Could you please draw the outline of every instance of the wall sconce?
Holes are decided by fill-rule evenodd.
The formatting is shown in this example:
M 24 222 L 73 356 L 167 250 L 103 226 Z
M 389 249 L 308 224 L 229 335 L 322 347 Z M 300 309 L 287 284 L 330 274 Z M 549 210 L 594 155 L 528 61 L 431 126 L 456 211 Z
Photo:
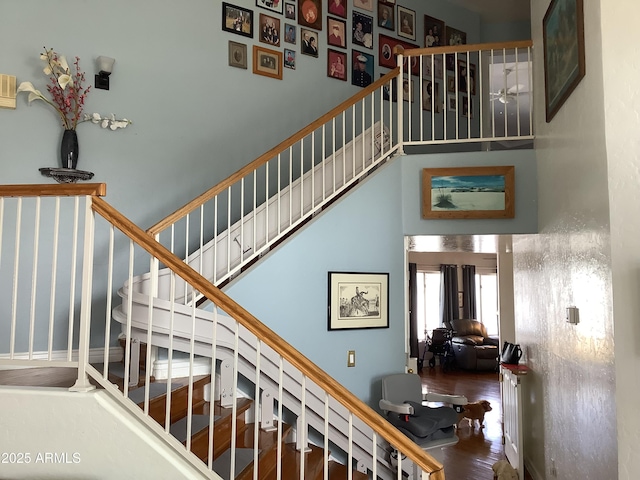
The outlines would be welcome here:
M 115 59 L 109 57 L 103 56 L 99 56 L 96 61 L 98 67 L 99 73 L 95 75 L 95 88 L 109 90 L 109 76 L 112 72 L 114 62 L 115 64 Z

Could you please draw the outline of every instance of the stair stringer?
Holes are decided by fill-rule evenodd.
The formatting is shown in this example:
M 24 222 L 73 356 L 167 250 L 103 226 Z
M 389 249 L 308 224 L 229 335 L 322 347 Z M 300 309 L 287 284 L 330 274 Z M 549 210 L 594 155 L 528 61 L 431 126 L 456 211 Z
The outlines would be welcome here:
M 175 350 L 191 353 L 191 339 L 192 325 L 194 332 L 194 355 L 211 358 L 214 318 L 218 327 L 216 333 L 216 356 L 218 360 L 234 355 L 236 321 L 226 315 L 195 309 L 195 325 L 193 321 L 193 306 L 173 305 L 173 337 L 170 341 L 170 302 L 154 298 L 154 318 L 150 340 L 153 345 L 165 348 L 171 347 Z M 329 404 L 329 440 L 344 452 L 349 452 L 349 413 L 346 407 L 331 398 Z M 301 415 L 302 374 L 290 362 L 283 361 L 283 406 L 297 416 Z M 305 399 L 307 423 L 323 435 L 325 433 L 325 392 L 307 377 Z M 372 430 L 354 415 L 352 421 L 352 454 L 354 459 L 369 469 L 373 468 L 372 448 L 373 444 Z M 239 374 L 253 382 L 255 378 L 256 345 L 246 339 L 254 336 L 245 328 L 239 325 L 238 362 Z M 279 386 L 280 356 L 272 349 L 262 343 L 260 365 L 261 372 L 260 385 L 262 389 L 269 388 L 277 393 Z M 148 309 L 147 305 L 148 295 L 133 293 L 131 318 L 131 336 L 143 342 L 149 341 L 147 322 Z M 379 440 L 376 445 L 377 473 L 381 478 L 394 478 L 388 466 L 386 449 Z M 127 311 L 120 306 L 114 310 L 114 318 L 126 327 Z

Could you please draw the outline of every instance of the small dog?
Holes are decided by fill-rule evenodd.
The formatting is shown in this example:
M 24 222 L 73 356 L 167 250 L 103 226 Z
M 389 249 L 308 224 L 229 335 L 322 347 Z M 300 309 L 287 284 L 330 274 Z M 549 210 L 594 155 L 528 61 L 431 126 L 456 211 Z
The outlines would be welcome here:
M 518 480 L 518 475 L 516 470 L 505 460 L 501 460 L 492 465 L 492 469 L 494 472 L 494 480 Z
M 489 401 L 485 400 L 480 400 L 480 401 L 468 404 L 464 406 L 464 410 L 458 414 L 458 419 L 457 426 L 459 427 L 463 419 L 468 419 L 470 427 L 475 428 L 475 420 L 478 420 L 479 428 L 483 428 L 484 419 L 485 413 L 491 411 L 492 409 Z

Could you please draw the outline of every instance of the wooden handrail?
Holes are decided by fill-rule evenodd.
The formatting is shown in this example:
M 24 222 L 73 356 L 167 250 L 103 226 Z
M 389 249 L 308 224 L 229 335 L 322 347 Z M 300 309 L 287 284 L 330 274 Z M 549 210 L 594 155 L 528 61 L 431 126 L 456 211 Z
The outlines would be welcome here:
M 315 383 L 351 412 L 358 412 L 358 417 L 378 434 L 397 447 L 421 468 L 432 474 L 433 479 L 444 480 L 443 465 L 427 454 L 406 436 L 388 422 L 370 407 L 299 352 L 292 346 L 220 290 L 186 263 L 168 250 L 101 198 L 95 198 L 91 207 L 104 218 L 178 275 L 247 329 Z
M 399 45 L 393 48 L 398 49 L 397 53 L 401 53 L 412 56 L 440 54 L 463 52 L 471 52 L 480 51 L 509 49 L 520 48 L 526 48 L 534 46 L 532 40 L 524 40 L 520 41 L 501 42 L 478 44 L 469 44 L 450 46 L 430 47 L 426 48 L 406 49 Z
M 87 195 L 96 196 L 106 196 L 106 184 L 102 183 L 88 183 L 86 184 L 27 184 L 5 185 L 0 185 L 0 197 L 25 197 L 48 196 L 83 196 Z
M 151 235 L 157 234 L 184 216 L 190 213 L 223 191 L 261 166 L 280 153 L 292 146 L 317 129 L 375 91 L 393 78 L 397 77 L 399 73 L 399 66 L 392 70 L 355 95 L 346 100 L 299 131 L 260 156 L 258 158 L 237 171 L 229 177 L 200 195 L 148 229 L 147 233 Z

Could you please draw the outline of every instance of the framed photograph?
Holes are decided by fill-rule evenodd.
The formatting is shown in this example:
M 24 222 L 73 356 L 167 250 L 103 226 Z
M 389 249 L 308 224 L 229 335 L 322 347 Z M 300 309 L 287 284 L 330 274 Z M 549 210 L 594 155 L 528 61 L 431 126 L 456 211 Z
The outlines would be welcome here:
M 374 64 L 373 66 L 374 56 L 357 50 L 352 50 L 352 66 L 353 70 L 352 75 L 352 85 L 363 87 L 367 87 L 372 83 L 374 72 Z
M 347 19 L 347 0 L 328 0 L 329 2 L 328 9 L 328 13 L 340 17 Z
M 471 99 L 466 95 L 462 95 L 461 97 L 462 111 L 462 116 L 471 119 L 473 118 L 473 104 L 472 99 Z
M 253 73 L 256 74 L 274 78 L 281 80 L 282 78 L 282 72 L 283 56 L 282 52 L 261 47 L 257 45 L 253 45 Z
M 352 42 L 356 45 L 371 49 L 373 48 L 373 17 L 354 11 L 352 15 Z
M 432 79 L 432 73 L 436 80 L 443 79 L 443 56 L 438 54 L 439 55 L 423 55 L 423 78 L 428 79 Z
M 414 101 L 414 82 L 412 79 L 404 78 L 402 79 L 403 86 L 403 101 L 410 103 Z
M 395 46 L 401 46 L 405 49 L 412 49 L 419 48 L 418 46 L 395 38 L 380 34 L 378 43 L 379 47 L 379 65 L 388 68 L 395 68 L 397 65 L 397 55 L 393 54 Z M 420 71 L 419 57 L 416 56 L 411 58 L 411 73 L 414 75 L 419 75 Z M 407 58 L 404 56 L 404 71 L 408 72 L 407 62 Z
M 455 94 L 448 94 L 447 97 L 447 107 L 448 111 L 452 111 L 453 112 L 457 111 L 457 95 Z
M 392 100 L 390 101 L 397 102 L 397 83 L 395 78 L 390 83 L 386 83 L 383 87 L 383 99 L 387 101 Z M 386 74 L 380 72 L 380 77 L 382 77 Z
M 346 34 L 347 30 L 346 21 L 341 20 L 328 17 L 327 20 L 327 41 L 328 45 L 334 46 L 342 48 L 346 48 Z
M 378 1 L 378 26 L 390 30 L 395 30 L 395 12 L 394 5 Z
M 389 328 L 389 273 L 362 273 L 340 272 L 328 272 L 328 330 L 358 329 L 371 328 Z
M 515 166 L 491 167 L 429 168 L 423 169 L 422 182 L 422 217 L 434 219 L 484 219 L 513 218 L 515 211 L 514 182 Z
M 284 51 L 284 66 L 285 68 L 294 69 L 295 71 L 296 65 L 296 53 L 294 50 L 286 49 Z
M 546 122 L 550 122 L 585 75 L 584 11 L 583 6 L 583 0 L 552 0 L 543 19 L 543 30 Z
M 264 43 L 274 46 L 280 46 L 280 19 L 261 13 L 260 16 L 260 29 L 259 40 Z
M 424 19 L 425 45 L 424 43 L 425 48 L 440 46 L 444 45 L 443 40 L 443 36 L 445 32 L 445 22 L 434 17 L 429 16 L 425 14 Z
M 328 60 L 327 71 L 327 75 L 332 78 L 335 78 L 340 80 L 347 81 L 347 72 L 346 68 L 347 60 L 347 53 L 329 49 L 327 51 Z
M 310 28 L 321 31 L 322 29 L 322 0 L 298 0 L 298 8 L 299 12 L 298 19 L 298 24 Z
M 247 45 L 239 43 L 233 41 L 229 41 L 228 53 L 229 59 L 229 65 L 238 68 L 247 69 Z
M 256 0 L 256 6 L 281 14 L 283 13 L 283 2 L 279 0 Z
M 294 25 L 285 23 L 284 28 L 284 41 L 287 43 L 296 44 L 297 40 L 297 27 Z
M 373 0 L 353 0 L 353 6 L 356 8 L 373 12 Z
M 461 45 L 467 43 L 467 37 L 466 33 L 462 31 L 447 25 L 445 28 L 445 41 L 444 45 Z
M 296 5 L 291 3 L 287 3 L 286 5 L 285 3 L 285 18 L 295 20 L 296 18 Z
M 432 109 L 434 113 L 442 113 L 442 101 L 440 95 L 440 84 L 428 80 L 422 82 L 423 88 L 423 93 L 422 97 L 423 103 L 422 108 L 426 111 L 432 111 Z
M 451 93 L 455 93 L 456 89 L 456 85 L 455 76 L 451 74 L 447 74 L 447 92 Z
M 318 33 L 314 31 L 303 28 L 301 28 L 301 53 L 309 56 L 318 57 Z
M 253 12 L 250 10 L 223 2 L 222 5 L 222 30 L 253 38 Z
M 470 64 L 469 67 L 469 73 L 470 91 L 471 95 L 475 95 L 476 93 L 476 65 L 474 64 Z
M 397 35 L 412 40 L 416 40 L 416 12 L 407 8 L 397 5 L 398 14 L 398 18 Z
M 458 90 L 462 93 L 467 93 L 467 77 L 468 79 L 467 70 L 467 65 L 466 61 L 462 60 L 458 60 L 457 64 L 458 86 Z

